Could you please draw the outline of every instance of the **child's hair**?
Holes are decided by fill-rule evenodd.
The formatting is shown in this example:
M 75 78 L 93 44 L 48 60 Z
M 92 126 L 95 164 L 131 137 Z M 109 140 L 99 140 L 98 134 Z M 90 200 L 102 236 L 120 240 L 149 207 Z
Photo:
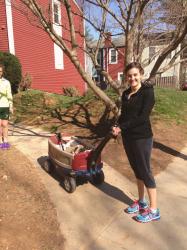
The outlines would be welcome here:
M 0 68 L 4 69 L 3 70 L 4 73 L 5 66 L 4 65 L 0 63 Z
M 144 70 L 141 65 L 141 64 L 137 62 L 133 62 L 129 64 L 128 64 L 125 69 L 125 75 L 130 69 L 135 68 L 139 69 L 140 74 L 143 75 L 144 74 Z

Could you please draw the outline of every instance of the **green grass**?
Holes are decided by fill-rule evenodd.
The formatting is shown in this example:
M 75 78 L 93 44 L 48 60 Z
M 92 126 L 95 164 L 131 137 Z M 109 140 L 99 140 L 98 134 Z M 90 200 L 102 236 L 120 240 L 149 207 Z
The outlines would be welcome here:
M 14 105 L 16 108 L 15 120 L 18 122 L 26 120 L 30 117 L 34 117 L 43 115 L 47 116 L 51 116 L 52 111 L 56 108 L 65 110 L 69 108 L 73 108 L 75 104 L 82 105 L 87 105 L 89 113 L 93 116 L 97 116 L 103 112 L 104 108 L 103 103 L 95 96 L 91 90 L 84 96 L 71 97 L 55 94 L 47 93 L 37 90 L 31 90 L 22 92 L 14 96 Z M 183 91 L 171 89 L 155 88 L 155 93 L 156 103 L 152 115 L 153 119 L 158 119 L 176 121 L 178 124 L 187 122 L 187 91 Z M 107 90 L 106 93 L 111 99 L 117 100 L 117 95 L 111 90 Z M 50 103 L 46 103 L 49 99 Z
M 153 116 L 156 116 L 157 118 L 171 120 L 175 121 L 178 123 L 184 123 L 187 119 L 187 92 L 173 89 L 157 88 L 155 88 L 155 96 L 156 102 L 153 114 Z

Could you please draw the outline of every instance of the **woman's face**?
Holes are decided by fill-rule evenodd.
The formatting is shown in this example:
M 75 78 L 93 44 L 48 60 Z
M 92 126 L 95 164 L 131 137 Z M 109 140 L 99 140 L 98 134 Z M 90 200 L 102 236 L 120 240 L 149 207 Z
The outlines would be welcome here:
M 126 78 L 130 86 L 130 87 L 135 88 L 140 86 L 141 84 L 142 74 L 140 74 L 140 72 L 138 68 L 131 68 L 131 69 L 127 71 Z
M 0 67 L 0 78 L 2 78 L 3 74 L 3 69 L 4 68 Z

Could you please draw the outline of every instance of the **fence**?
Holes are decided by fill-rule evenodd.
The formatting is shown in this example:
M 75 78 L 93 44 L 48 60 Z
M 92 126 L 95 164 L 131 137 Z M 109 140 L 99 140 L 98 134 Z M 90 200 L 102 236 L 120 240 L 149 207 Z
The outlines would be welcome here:
M 155 82 L 157 87 L 168 88 L 178 88 L 177 79 L 177 77 L 175 76 L 170 76 L 166 77 L 156 77 L 156 81 Z

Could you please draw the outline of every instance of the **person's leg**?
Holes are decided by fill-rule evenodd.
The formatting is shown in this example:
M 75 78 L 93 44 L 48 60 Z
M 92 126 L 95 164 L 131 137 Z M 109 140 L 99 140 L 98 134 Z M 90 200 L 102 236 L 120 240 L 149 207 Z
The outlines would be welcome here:
M 144 196 L 144 194 L 145 186 L 143 181 L 139 179 L 137 179 L 137 184 L 138 194 L 138 198 L 139 196 L 138 200 L 136 200 L 128 207 L 124 210 L 127 213 L 131 214 L 136 213 L 142 211 L 146 211 L 144 210 L 148 208 L 148 206 L 147 202 Z
M 139 173 L 144 184 L 146 188 L 155 189 L 156 187 L 156 185 L 153 174 L 152 173 L 150 163 L 150 159 L 152 148 L 152 138 L 148 138 L 146 139 L 142 139 L 136 140 L 134 147 L 136 153 L 135 157 L 138 164 Z
M 8 141 L 8 120 L 2 120 L 2 134 L 4 143 L 7 143 Z
M 139 169 L 137 167 L 136 157 L 136 153 L 134 149 L 134 142 L 131 140 L 126 138 L 122 136 L 122 140 L 125 152 L 131 167 L 137 180 L 141 180 L 139 172 Z
M 2 120 L 0 118 L 0 144 L 2 144 L 3 140 L 3 135 L 2 132 L 3 134 L 2 129 Z
M 145 201 L 144 194 L 144 190 L 145 192 L 144 186 L 145 188 L 143 180 L 139 177 L 141 177 L 139 169 L 139 163 L 137 162 L 136 151 L 136 146 L 133 144 L 136 144 L 136 141 L 126 139 L 123 137 L 122 136 L 123 141 L 123 145 L 129 162 L 131 167 L 132 168 L 136 178 L 138 193 L 139 200 L 143 201 L 144 199 Z
M 134 149 L 134 144 L 132 140 L 129 140 L 122 137 L 123 141 L 124 148 L 129 162 L 131 167 L 132 168 L 136 178 L 137 184 L 138 196 L 138 200 L 133 201 L 133 202 L 130 206 L 125 209 L 125 212 L 132 214 L 138 212 L 143 209 L 147 208 L 148 206 L 144 197 L 144 183 L 140 178 L 139 170 L 137 166 L 138 166 L 137 162 L 136 161 L 136 156 L 135 158 L 136 153 Z
M 137 179 L 137 183 L 138 191 L 139 200 L 144 201 L 145 197 L 144 199 L 145 191 L 144 193 L 145 189 L 144 188 L 145 186 L 143 181 L 139 179 Z
M 136 149 L 137 155 L 136 153 L 136 158 L 139 163 L 139 167 L 141 171 L 141 176 L 145 186 L 146 186 L 147 191 L 149 199 L 150 205 L 149 209 L 148 209 L 143 213 L 141 213 L 136 216 L 136 220 L 140 222 L 147 222 L 160 219 L 160 213 L 158 208 L 157 207 L 157 206 L 156 184 L 150 167 L 150 158 L 152 146 L 152 138 L 147 138 L 149 139 L 145 139 L 137 140 Z
M 146 223 L 152 221 L 159 220 L 161 216 L 160 215 L 160 211 L 157 207 L 156 187 L 154 188 L 147 188 L 147 190 L 149 198 L 150 203 L 150 207 L 143 212 L 144 213 L 140 213 L 134 218 L 139 222 L 141 222 Z
M 150 203 L 150 209 L 154 210 L 157 209 L 157 195 L 156 188 L 147 188 L 147 191 Z

